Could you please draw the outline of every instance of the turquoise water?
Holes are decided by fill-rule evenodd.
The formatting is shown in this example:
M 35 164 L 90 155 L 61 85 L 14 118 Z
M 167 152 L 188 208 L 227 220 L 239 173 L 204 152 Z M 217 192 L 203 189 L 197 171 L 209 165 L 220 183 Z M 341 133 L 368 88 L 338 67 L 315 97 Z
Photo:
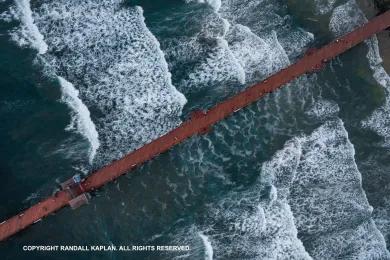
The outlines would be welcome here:
M 386 245 L 389 241 L 389 131 L 388 110 L 390 85 L 381 71 L 374 40 L 357 47 L 331 62 L 322 72 L 301 77 L 279 91 L 254 104 L 215 126 L 209 134 L 192 138 L 126 176 L 94 193 L 91 203 L 75 211 L 67 208 L 45 219 L 0 245 L 3 259 L 212 259 L 316 259 L 390 259 Z M 269 1 L 265 0 L 227 1 L 162 1 L 41 1 L 1 1 L 0 46 L 1 99 L 0 106 L 1 177 L 1 219 L 12 216 L 53 192 L 57 183 L 77 173 L 85 174 L 134 149 L 175 127 L 194 109 L 207 108 L 295 61 L 310 47 L 318 47 L 363 21 L 355 1 Z M 23 252 L 22 245 L 189 245 L 190 252 Z

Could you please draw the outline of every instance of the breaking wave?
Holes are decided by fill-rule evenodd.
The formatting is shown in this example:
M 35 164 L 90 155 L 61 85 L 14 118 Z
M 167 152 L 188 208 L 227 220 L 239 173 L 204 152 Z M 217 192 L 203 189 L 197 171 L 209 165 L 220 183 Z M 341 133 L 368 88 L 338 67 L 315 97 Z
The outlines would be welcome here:
M 335 102 L 321 100 L 309 107 L 306 115 L 314 119 L 330 120 L 309 135 L 292 139 L 263 166 L 258 158 L 265 148 L 275 144 L 279 136 L 294 136 L 293 128 L 298 128 L 295 115 L 304 110 L 305 101 L 312 98 L 313 92 L 308 92 L 311 82 L 303 77 L 294 83 L 298 85 L 292 97 L 289 89 L 284 89 L 216 127 L 214 139 L 211 135 L 190 139 L 179 156 L 185 157 L 181 171 L 193 173 L 192 166 L 201 178 L 220 178 L 223 185 L 230 187 L 233 178 L 224 176 L 232 172 L 241 174 L 238 178 L 247 178 L 250 174 L 245 175 L 247 169 L 261 170 L 261 175 L 245 190 L 231 191 L 223 198 L 207 205 L 207 210 L 195 227 L 185 228 L 176 237 L 177 242 L 191 244 L 191 252 L 204 259 L 256 258 L 261 259 L 322 259 L 341 258 L 364 259 L 371 257 L 381 259 L 390 257 L 386 250 L 384 240 L 372 219 L 372 209 L 361 186 L 361 177 L 354 159 L 354 150 L 342 121 L 336 117 L 340 110 Z M 179 115 L 187 99 L 173 86 L 167 62 L 158 42 L 145 25 L 142 8 L 126 7 L 119 0 L 91 1 L 43 1 L 36 1 L 27 16 L 40 34 L 24 41 L 38 49 L 58 77 L 63 93 L 62 100 L 77 113 L 73 115 L 70 128 L 75 126 L 91 142 L 91 159 L 96 152 L 98 165 L 119 157 L 168 131 L 180 123 Z M 201 30 L 193 35 L 164 40 L 162 46 L 180 90 L 189 92 L 219 86 L 224 90 L 228 84 L 246 85 L 259 80 L 288 65 L 314 39 L 313 35 L 299 28 L 289 28 L 289 18 L 273 11 L 274 2 L 265 0 L 253 1 L 185 0 L 209 5 L 211 10 L 197 17 Z M 336 35 L 354 27 L 349 24 L 345 25 L 340 20 L 352 10 L 341 10 L 346 6 L 335 8 L 329 27 Z M 180 191 L 176 183 L 167 181 L 180 202 L 192 197 Z M 317 1 L 320 12 L 326 13 L 333 9 L 335 1 Z M 42 51 L 32 40 L 38 38 L 47 42 L 46 50 Z M 383 71 L 378 68 L 373 76 L 385 86 Z M 184 79 L 174 74 L 178 66 L 186 70 Z M 373 44 L 368 57 L 376 57 L 375 66 L 380 65 Z M 188 179 L 191 192 L 193 183 Z M 270 137 L 259 140 L 261 135 Z M 204 152 L 209 151 L 208 159 Z
M 368 119 L 362 122 L 363 126 L 373 130 L 377 133 L 384 138 L 384 145 L 386 148 L 390 148 L 390 113 L 389 115 L 390 107 L 390 78 L 388 74 L 381 65 L 372 65 L 374 79 L 384 88 L 386 97 L 384 105 L 375 111 L 373 113 Z
M 309 109 L 311 116 L 329 120 L 310 134 L 294 138 L 286 143 L 283 149 L 279 151 L 268 161 L 261 166 L 261 175 L 248 188 L 230 191 L 221 198 L 208 204 L 195 223 L 175 230 L 170 241 L 188 244 L 194 249 L 188 257 L 199 257 L 203 254 L 199 244 L 199 234 L 202 234 L 203 249 L 211 245 L 214 259 L 367 259 L 389 259 L 390 255 L 386 248 L 385 240 L 373 220 L 372 211 L 362 187 L 362 178 L 355 161 L 355 151 L 342 121 L 337 117 L 338 107 L 329 109 L 332 102 L 322 100 Z M 224 169 L 209 166 L 207 160 L 199 169 L 207 168 L 202 174 L 216 174 Z M 243 153 L 248 158 L 249 154 L 235 148 L 236 153 Z M 215 152 L 210 140 L 209 147 L 211 154 Z M 222 161 L 229 164 L 229 156 Z M 240 175 L 242 179 L 246 174 L 241 170 Z
M 202 106 L 210 106 L 216 100 L 208 101 L 209 96 L 218 96 L 222 98 L 236 92 L 241 88 L 252 84 L 289 65 L 308 45 L 313 39 L 313 35 L 300 28 L 293 28 L 289 27 L 290 17 L 278 15 L 276 11 L 279 7 L 279 3 L 272 4 L 268 1 L 220 1 L 186 0 L 187 4 L 193 7 L 190 18 L 183 12 L 183 20 L 200 29 L 178 34 L 175 34 L 171 37 L 161 37 L 162 49 L 166 54 L 170 69 L 173 74 L 173 79 L 178 88 L 186 94 L 192 94 L 203 93 Z M 180 28 L 181 24 L 160 25 L 156 31 L 163 30 L 172 26 Z M 175 19 L 183 23 L 175 13 Z M 176 20 L 167 19 L 172 23 Z
M 11 22 L 15 20 L 19 22 L 19 26 L 13 29 L 9 32 L 11 39 L 21 47 L 30 48 L 35 49 L 41 56 L 36 61 L 43 61 L 42 64 L 45 64 L 45 54 L 49 48 L 43 36 L 34 22 L 33 14 L 29 0 L 21 0 L 19 1 L 14 1 L 14 5 L 10 6 L 9 10 L 1 15 L 0 19 L 7 22 Z M 96 128 L 90 117 L 90 113 L 88 109 L 79 97 L 79 93 L 70 82 L 66 81 L 63 77 L 58 77 L 56 76 L 60 84 L 62 93 L 61 100 L 72 110 L 71 118 L 71 122 L 65 130 L 75 130 L 78 132 L 88 140 L 90 145 L 89 152 L 89 161 L 91 164 L 100 145 Z M 51 68 L 43 68 L 43 71 L 49 71 L 51 75 Z
M 315 259 L 337 259 L 341 257 L 345 259 L 365 259 L 369 258 L 380 259 L 386 259 L 390 257 L 384 239 L 371 218 L 372 208 L 368 203 L 362 184 L 361 176 L 354 159 L 355 152 L 341 119 L 332 119 L 314 131 L 311 135 L 297 138 L 289 141 L 281 151 L 277 152 L 273 159 L 263 165 L 262 172 L 264 183 L 276 188 L 278 199 L 287 201 L 291 208 L 298 231 L 298 237 L 304 238 L 303 243 L 309 254 Z
M 260 183 L 258 183 L 246 191 L 240 192 L 231 192 L 224 198 L 217 202 L 213 203 L 207 207 L 207 211 L 201 222 L 205 224 L 192 225 L 175 232 L 172 239 L 173 243 L 181 242 L 190 245 L 191 248 L 196 249 L 191 251 L 191 256 L 196 259 L 199 255 L 198 237 L 200 236 L 205 248 L 205 259 L 211 259 L 210 255 L 217 259 L 311 259 L 297 236 L 297 231 L 292 213 L 290 208 L 286 201 L 280 200 L 276 198 L 276 190 L 271 191 L 272 194 L 270 199 L 264 199 L 263 192 Z
M 233 259 L 237 258 L 256 259 L 311 259 L 297 235 L 297 231 L 292 213 L 289 206 L 286 202 L 276 198 L 277 190 L 271 190 L 269 199 L 263 199 L 261 192 L 261 188 L 257 185 L 245 192 L 235 193 L 231 194 L 215 205 L 209 208 L 207 223 L 203 228 L 207 230 L 207 234 L 212 238 L 214 251 L 217 259 Z
M 316 13 L 319 14 L 323 15 L 328 13 L 332 11 L 337 1 L 338 0 L 314 0 L 315 8 Z
M 215 12 L 218 12 L 222 5 L 222 4 L 221 0 L 186 0 L 187 3 L 191 2 L 206 3 L 213 8 Z
M 142 9 L 138 7 L 126 7 L 121 0 L 93 1 L 35 1 L 32 7 L 29 0 L 16 1 L 0 18 L 8 22 L 15 20 L 20 22 L 17 28 L 10 31 L 11 39 L 21 46 L 36 49 L 40 55 L 38 63 L 42 65 L 49 76 L 58 78 L 63 92 L 62 101 L 66 102 L 74 111 L 71 126 L 76 126 L 78 131 L 90 142 L 90 161 L 97 155 L 96 164 L 101 165 L 118 158 L 165 133 L 179 124 L 181 111 L 187 100 L 171 83 L 171 75 L 158 42 L 145 25 Z M 77 86 L 77 91 L 72 84 Z
M 126 7 L 121 0 L 93 1 L 75 1 L 38 1 L 34 3 L 33 12 L 36 25 L 44 36 L 49 48 L 44 57 L 51 68 L 56 74 L 72 82 L 78 88 L 80 100 L 90 109 L 92 120 L 96 125 L 96 129 L 99 136 L 100 145 L 97 151 L 96 164 L 101 165 L 118 158 L 165 133 L 179 124 L 181 111 L 186 101 L 185 97 L 175 89 L 171 82 L 171 76 L 157 40 L 145 26 L 142 9 L 138 7 Z
M 349 0 L 348 2 L 342 5 L 336 7 L 333 11 L 330 18 L 329 27 L 330 31 L 336 36 L 338 37 L 350 32 L 364 23 L 368 21 L 367 20 L 364 14 L 360 9 L 355 0 Z
M 34 23 L 34 20 L 30 4 L 30 0 L 17 0 L 19 1 L 14 1 L 14 5 L 10 7 L 9 11 L 2 14 L 0 17 L 3 21 L 11 22 L 12 20 L 16 20 L 20 22 L 19 27 L 11 31 L 10 32 L 11 39 L 15 42 L 21 47 L 27 47 L 32 48 L 37 50 L 39 54 L 44 54 L 48 50 L 48 46 L 44 40 L 44 36 L 40 33 L 37 27 Z
M 65 129 L 70 130 L 76 130 L 82 134 L 90 143 L 89 160 L 91 164 L 95 156 L 96 152 L 100 145 L 97 131 L 95 126 L 90 117 L 90 113 L 88 109 L 83 102 L 79 99 L 79 92 L 72 84 L 61 77 L 57 77 L 61 86 L 62 94 L 62 101 L 68 105 L 72 109 L 73 113 L 70 125 Z
M 378 108 L 366 119 L 361 122 L 361 124 L 364 128 L 371 129 L 384 139 L 381 144 L 386 149 L 390 148 L 390 78 L 388 74 L 382 66 L 382 59 L 380 56 L 378 42 L 376 35 L 370 39 L 365 41 L 368 48 L 367 57 L 371 69 L 373 73 L 373 79 L 383 88 L 385 97 L 384 104 Z M 330 28 L 335 35 L 339 35 L 350 31 L 368 21 L 364 14 L 359 8 L 355 0 L 351 0 L 346 3 L 335 8 L 331 17 Z M 383 235 L 388 239 L 390 233 L 388 227 L 388 217 L 390 213 L 389 209 L 386 204 L 382 205 L 377 203 L 375 206 L 374 215 L 375 222 L 380 229 Z M 371 192 L 376 196 L 380 196 L 385 201 L 389 201 L 385 187 L 382 191 L 376 190 Z M 370 186 L 370 180 L 366 181 Z
M 320 99 L 311 106 L 307 112 L 306 110 L 306 114 L 313 118 L 322 120 L 327 119 L 336 115 L 339 113 L 340 109 L 337 103 L 336 102 Z
M 203 242 L 205 249 L 205 260 L 213 260 L 213 248 L 210 241 L 208 237 L 201 233 L 199 233 L 199 235 L 201 238 Z

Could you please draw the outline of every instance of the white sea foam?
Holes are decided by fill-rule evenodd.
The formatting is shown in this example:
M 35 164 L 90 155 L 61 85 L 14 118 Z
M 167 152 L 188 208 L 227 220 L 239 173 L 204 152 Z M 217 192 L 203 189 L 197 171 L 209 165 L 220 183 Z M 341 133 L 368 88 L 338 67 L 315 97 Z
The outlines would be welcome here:
M 339 6 L 334 9 L 330 19 L 329 26 L 330 31 L 337 37 L 341 36 L 351 31 L 367 21 L 367 20 L 363 12 L 359 8 L 355 0 L 350 0 L 344 4 Z
M 226 57 L 228 61 L 221 61 L 213 68 L 223 67 L 222 64 L 231 64 L 229 67 L 234 69 L 235 73 L 235 77 L 241 85 L 246 83 L 246 74 L 241 61 L 237 59 L 237 58 L 232 51 L 226 38 L 227 34 L 231 28 L 231 24 L 228 20 L 221 17 L 218 12 L 222 4 L 221 0 L 198 0 L 201 2 L 205 2 L 213 7 L 214 11 L 222 22 L 223 34 L 219 37 L 217 37 L 217 41 L 220 49 L 227 53 L 220 57 Z M 212 76 L 214 79 L 216 74 L 216 70 L 212 68 L 211 71 L 213 71 Z M 227 73 L 222 73 L 222 77 L 224 77 Z M 207 70 L 206 73 L 210 73 L 210 70 Z M 210 65 L 206 65 L 207 67 Z
M 368 47 L 367 57 L 372 70 L 374 79 L 384 88 L 385 94 L 385 102 L 383 106 L 375 111 L 370 117 L 362 122 L 363 126 L 373 130 L 384 138 L 384 146 L 390 147 L 390 78 L 388 74 L 381 65 L 382 59 L 380 56 L 377 37 L 374 37 L 365 41 Z M 367 19 L 364 14 L 359 8 L 355 0 L 351 0 L 346 3 L 334 9 L 330 23 L 330 30 L 337 36 L 347 33 L 367 21 Z
M 205 248 L 205 260 L 213 260 L 213 248 L 209 238 L 205 235 L 201 233 L 199 233 L 200 238 L 201 238 Z
M 4 14 L 0 17 L 1 18 L 6 21 L 11 21 L 12 18 L 20 22 L 19 28 L 12 30 L 10 33 L 12 40 L 16 42 L 19 46 L 24 47 L 29 47 L 33 48 L 37 50 L 39 54 L 43 54 L 49 49 L 45 41 L 43 36 L 38 29 L 34 22 L 30 4 L 30 0 L 16 0 L 9 10 L 8 15 Z
M 205 3 L 212 7 L 215 11 L 216 12 L 218 12 L 221 7 L 221 4 L 222 6 L 221 0 L 187 0 L 187 2 L 193 2 L 195 1 L 199 3 Z
M 373 114 L 366 119 L 362 121 L 362 126 L 374 131 L 379 135 L 383 137 L 383 146 L 390 149 L 390 78 L 388 74 L 381 65 L 382 59 L 380 56 L 378 42 L 377 38 L 375 36 L 370 39 L 365 41 L 368 47 L 367 57 L 370 67 L 373 72 L 373 78 L 384 88 L 385 98 L 384 104 L 373 112 Z M 333 32 L 337 35 L 347 32 L 367 21 L 367 20 L 363 13 L 359 8 L 355 0 L 350 0 L 345 4 L 337 7 L 332 15 L 331 24 L 335 24 L 339 23 L 341 25 L 331 25 L 330 28 L 334 28 Z M 390 233 L 388 227 L 383 223 L 388 223 L 387 219 L 390 214 L 388 207 L 381 205 L 376 205 L 375 210 L 375 222 L 382 233 L 388 238 Z M 388 198 L 382 194 L 386 194 L 386 192 L 382 190 L 381 199 L 386 201 Z M 377 192 L 374 192 L 374 196 L 378 196 Z M 382 259 L 380 256 L 376 258 Z
M 387 197 L 383 198 L 382 199 L 382 203 L 381 207 L 379 207 L 375 208 L 373 216 L 374 220 L 380 231 L 384 234 L 390 234 L 390 199 Z M 387 236 L 386 239 L 387 244 L 389 244 L 389 236 Z
M 372 208 L 368 203 L 361 182 L 361 176 L 354 159 L 355 150 L 349 140 L 348 135 L 340 119 L 334 119 L 326 123 L 314 131 L 311 135 L 293 139 L 286 144 L 284 149 L 275 154 L 272 160 L 264 164 L 262 170 L 264 183 L 270 183 L 275 186 L 278 191 L 278 196 L 287 200 L 292 210 L 298 231 L 305 239 L 305 246 L 311 256 L 316 259 L 335 259 L 341 257 L 355 259 L 364 259 L 368 256 L 376 256 L 380 259 L 388 259 L 390 255 L 386 248 L 383 236 L 379 232 L 371 218 Z
M 70 125 L 65 129 L 70 130 L 75 130 L 82 134 L 89 142 L 90 145 L 89 158 L 91 164 L 100 145 L 98 133 L 94 124 L 91 119 L 89 110 L 85 105 L 79 98 L 79 91 L 69 82 L 62 77 L 58 77 L 59 82 L 61 86 L 62 94 L 62 101 L 67 104 L 72 111 L 72 117 Z
M 189 2 L 195 2 L 206 3 L 213 7 L 214 15 L 209 14 L 203 22 L 203 31 L 194 37 L 206 37 L 210 41 L 217 43 L 206 53 L 207 59 L 198 63 L 188 75 L 179 85 L 193 88 L 201 88 L 223 86 L 230 82 L 248 85 L 265 77 L 289 64 L 289 58 L 278 40 L 276 31 L 271 32 L 263 38 L 253 33 L 249 27 L 241 24 L 235 18 L 242 13 L 237 14 L 237 5 L 243 6 L 236 1 L 207 1 L 186 1 Z M 192 46 L 199 48 L 193 44 L 193 40 L 189 43 L 180 43 L 187 47 Z M 302 37 L 300 43 L 304 45 L 308 42 Z M 298 52 L 298 47 L 292 47 L 291 52 Z M 175 57 L 179 57 L 179 53 L 172 55 Z M 195 51 L 191 50 L 186 52 L 192 53 Z M 254 1 L 259 5 L 258 1 Z M 219 30 L 215 28 L 222 28 Z
M 362 122 L 363 127 L 366 127 L 374 131 L 384 138 L 384 142 L 383 145 L 388 148 L 390 148 L 390 78 L 389 74 L 385 70 L 382 65 L 383 60 L 380 55 L 379 46 L 377 38 L 373 36 L 373 38 L 365 42 L 368 46 L 369 50 L 367 54 L 367 58 L 369 61 L 370 67 L 373 72 L 373 77 L 379 85 L 383 87 L 385 96 L 385 100 L 383 105 L 379 109 L 375 110 L 371 116 Z
M 278 36 L 278 40 L 290 59 L 294 59 L 306 49 L 310 42 L 312 42 L 314 38 L 313 34 L 307 32 L 301 28 L 297 27 L 292 24 L 293 19 L 288 15 L 282 13 L 287 13 L 288 6 L 286 1 L 258 0 L 230 0 L 228 1 L 223 1 L 219 12 L 222 18 L 226 19 L 233 25 L 237 24 L 239 25 L 248 27 L 251 31 L 253 33 L 261 38 L 268 38 L 272 31 L 276 31 Z
M 285 17 L 283 17 L 278 13 L 286 7 L 285 3 L 282 1 L 278 2 L 270 0 L 223 0 L 219 12 L 223 18 L 227 19 L 230 23 L 235 24 L 240 24 L 249 28 L 257 35 L 262 36 L 264 32 L 268 32 L 276 27 L 283 27 L 283 24 L 286 23 Z
M 156 39 L 147 28 L 144 21 L 142 8 L 136 7 L 126 7 L 121 0 L 89 1 L 59 1 L 45 2 L 37 6 L 34 12 L 35 22 L 47 41 L 49 49 L 45 57 L 52 68 L 60 75 L 65 77 L 75 85 L 80 92 L 80 97 L 92 113 L 92 119 L 95 123 L 101 145 L 97 151 L 96 162 L 102 164 L 118 158 L 165 133 L 180 123 L 179 117 L 186 100 L 184 96 L 174 88 L 171 82 L 171 77 L 163 54 Z
M 246 191 L 230 194 L 215 205 L 210 206 L 207 220 L 207 226 L 204 227 L 213 238 L 213 249 L 216 255 L 222 259 L 230 259 L 238 257 L 248 259 L 312 259 L 305 250 L 301 242 L 297 236 L 297 230 L 294 223 L 292 213 L 287 203 L 278 199 L 276 195 L 270 201 L 261 201 L 260 196 L 261 189 L 258 185 L 254 185 L 253 187 Z M 218 227 L 214 231 L 214 227 Z
M 305 250 L 302 243 L 297 236 L 297 231 L 292 213 L 288 204 L 284 201 L 274 196 L 273 200 L 263 200 L 261 197 L 262 190 L 258 182 L 247 190 L 239 192 L 230 192 L 226 197 L 215 203 L 210 204 L 207 208 L 207 213 L 203 214 L 206 219 L 205 223 L 201 225 L 193 225 L 176 230 L 172 240 L 175 244 L 180 241 L 191 246 L 191 254 L 195 260 L 200 257 L 199 253 L 206 250 L 206 259 L 211 259 L 209 255 L 214 255 L 219 259 L 284 259 L 307 260 L 312 259 Z M 201 236 L 203 244 L 202 250 L 200 250 L 196 239 Z M 211 249 L 210 236 L 212 239 L 212 247 Z M 276 194 L 275 190 L 272 194 Z
M 275 30 L 268 39 L 263 39 L 252 33 L 248 27 L 240 25 L 234 25 L 226 37 L 229 43 L 229 47 L 237 61 L 238 61 L 245 72 L 246 82 L 249 83 L 253 83 L 268 76 L 273 73 L 289 65 L 290 63 L 288 56 L 279 42 Z
M 327 119 L 330 117 L 337 116 L 338 112 L 339 114 L 340 109 L 337 103 L 335 102 L 321 99 L 315 103 L 314 103 L 312 107 L 310 107 L 306 114 L 314 118 L 319 119 Z
M 23 202 L 26 203 L 37 199 L 38 197 L 39 199 L 39 195 L 38 192 L 33 192 L 35 193 L 31 193 L 26 199 L 25 198 Z
M 250 84 L 271 74 L 289 65 L 290 61 L 285 51 L 278 40 L 276 31 L 272 31 L 271 36 L 263 39 L 251 31 L 249 27 L 233 21 L 231 22 L 224 16 L 231 17 L 232 13 L 227 14 L 227 8 L 231 8 L 234 3 L 230 3 L 225 0 L 224 4 L 225 9 L 218 15 L 229 25 L 226 29 L 224 36 L 226 38 L 228 46 L 236 60 L 240 65 L 245 73 L 246 84 Z M 221 8 L 221 4 L 220 7 L 216 12 Z
M 337 0 L 314 0 L 315 8 L 317 14 L 322 14 L 320 15 L 326 14 L 332 11 L 334 7 L 335 3 L 336 5 Z
M 371 67 L 374 71 L 374 77 L 377 82 L 385 89 L 385 94 L 386 96 L 384 105 L 378 109 L 374 111 L 374 113 L 367 119 L 362 122 L 362 125 L 369 128 L 373 130 L 377 133 L 384 138 L 384 146 L 390 149 L 390 77 L 387 73 L 382 66 Z
M 217 44 L 215 48 L 208 53 L 208 57 L 204 62 L 193 68 L 193 71 L 179 84 L 189 87 L 193 88 L 220 87 L 225 82 L 236 82 L 240 84 L 244 84 L 246 79 L 245 76 L 245 72 L 239 62 L 233 54 L 228 45 L 226 40 L 222 38 L 216 40 Z
M 26 0 L 16 0 L 13 5 L 11 5 L 8 12 L 8 22 L 15 20 L 19 21 L 20 25 L 9 32 L 12 40 L 22 47 L 29 47 L 34 48 L 42 55 L 46 53 L 48 49 L 48 44 L 44 41 L 44 37 L 40 32 L 34 22 L 33 13 L 30 5 L 30 1 Z M 71 83 L 67 81 L 62 77 L 58 77 L 58 80 L 61 86 L 62 94 L 62 101 L 68 105 L 72 111 L 72 120 L 70 124 L 65 130 L 73 130 L 78 131 L 88 140 L 90 145 L 89 158 L 91 164 L 99 146 L 98 135 L 95 126 L 91 120 L 89 111 L 78 96 L 78 92 Z M 45 62 L 44 56 L 39 56 L 37 60 Z M 50 68 L 45 67 L 43 71 L 48 71 L 53 72 Z M 2 19 L 7 16 L 3 15 Z M 55 76 L 54 72 L 51 76 Z
M 295 59 L 298 57 L 307 49 L 311 42 L 313 42 L 315 38 L 313 33 L 304 30 L 300 28 L 297 29 L 292 31 L 286 34 L 283 38 L 279 39 L 281 45 L 286 53 L 290 59 Z

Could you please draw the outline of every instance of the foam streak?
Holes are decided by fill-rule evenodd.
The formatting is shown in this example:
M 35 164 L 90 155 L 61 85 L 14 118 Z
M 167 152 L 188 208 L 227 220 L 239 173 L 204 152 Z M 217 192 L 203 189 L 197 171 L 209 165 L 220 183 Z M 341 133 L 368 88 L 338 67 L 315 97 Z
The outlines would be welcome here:
M 88 109 L 79 97 L 79 91 L 69 82 L 62 77 L 58 77 L 59 82 L 61 86 L 62 94 L 62 101 L 67 104 L 72 111 L 72 119 L 70 125 L 65 129 L 70 130 L 78 129 L 76 130 L 83 135 L 90 143 L 89 161 L 91 164 L 93 160 L 100 145 L 98 135 L 98 133 L 94 124 L 90 117 L 90 113 Z
M 44 40 L 43 36 L 40 32 L 35 24 L 29 0 L 15 0 L 15 5 L 10 8 L 10 14 L 16 19 L 20 21 L 20 28 L 15 30 L 10 33 L 12 40 L 16 42 L 19 46 L 23 47 L 30 46 L 37 50 L 39 54 L 43 54 L 47 52 L 48 46 Z

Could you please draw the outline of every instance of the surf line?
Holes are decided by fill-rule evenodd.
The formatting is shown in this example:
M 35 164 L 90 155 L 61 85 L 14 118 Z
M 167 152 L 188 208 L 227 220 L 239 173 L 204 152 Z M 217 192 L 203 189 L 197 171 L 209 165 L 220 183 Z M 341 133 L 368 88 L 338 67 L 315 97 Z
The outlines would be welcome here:
M 390 11 L 387 11 L 342 37 L 336 39 L 322 48 L 308 51 L 302 58 L 295 63 L 285 68 L 263 81 L 252 86 L 232 97 L 216 105 L 207 111 L 199 111 L 192 113 L 191 119 L 184 122 L 177 128 L 138 149 L 133 152 L 93 173 L 73 188 L 59 191 L 52 196 L 27 209 L 23 212 L 0 223 L 0 242 L 31 225 L 35 222 L 64 207 L 70 203 L 76 196 L 80 196 L 97 189 L 134 169 L 138 166 L 165 152 L 186 139 L 198 134 L 203 134 L 207 133 L 212 125 L 230 116 L 241 109 L 248 106 L 270 93 L 277 90 L 287 83 L 304 74 L 315 72 L 323 68 L 328 61 L 348 50 L 375 34 L 390 27 Z

